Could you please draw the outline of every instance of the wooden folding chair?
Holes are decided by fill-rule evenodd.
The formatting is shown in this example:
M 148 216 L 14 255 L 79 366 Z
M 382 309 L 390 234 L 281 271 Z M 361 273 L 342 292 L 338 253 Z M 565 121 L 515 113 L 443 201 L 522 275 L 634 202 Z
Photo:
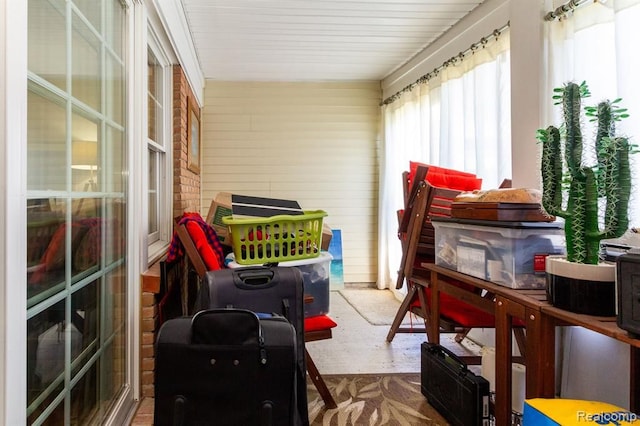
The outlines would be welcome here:
M 406 281 L 407 293 L 396 314 L 387 336 L 387 341 L 391 343 L 396 333 L 404 333 L 425 332 L 431 342 L 429 323 L 429 274 L 419 265 L 424 262 L 434 264 L 436 253 L 434 229 L 429 218 L 437 216 L 451 217 L 451 203 L 461 191 L 431 186 L 426 180 L 417 179 L 427 172 L 418 170 L 410 191 L 405 191 L 407 198 L 405 210 L 399 224 L 399 236 L 402 241 L 403 254 L 396 288 L 401 289 Z M 472 328 L 495 328 L 495 320 L 494 316 L 445 294 L 441 294 L 439 326 L 442 333 L 456 333 L 456 341 L 461 342 Z M 425 327 L 403 327 L 402 323 L 408 312 L 422 318 Z M 525 357 L 524 332 L 522 327 L 514 328 L 514 333 L 521 355 Z M 465 357 L 468 363 L 480 363 L 480 357 Z M 493 295 L 487 294 L 482 296 L 492 300 Z M 406 174 L 402 180 L 406 182 Z
M 416 285 L 416 281 L 428 283 L 428 274 L 419 264 L 423 262 L 435 263 L 435 232 L 428 215 L 431 208 L 434 215 L 449 216 L 451 202 L 460 191 L 433 187 L 424 180 L 416 180 L 407 202 L 399 228 L 399 235 L 401 239 L 403 252 L 396 287 L 400 290 L 407 282 L 407 293 L 393 321 L 387 336 L 387 341 L 391 342 L 396 333 L 428 332 L 428 306 L 426 295 L 420 291 L 421 286 Z M 405 316 L 410 312 L 423 319 L 425 327 L 405 327 L 401 326 Z M 463 333 L 456 337 L 460 342 L 466 334 L 464 329 L 457 327 L 458 332 Z M 451 324 L 442 324 L 442 328 L 451 331 L 457 328 Z
M 185 225 L 176 222 L 175 230 L 187 256 L 198 276 L 203 279 L 207 271 L 207 267 Z M 332 338 L 332 328 L 337 325 L 331 318 L 326 315 L 322 315 L 305 319 L 305 343 L 313 341 L 323 340 Z M 308 374 L 318 391 L 324 402 L 326 407 L 330 409 L 338 407 L 316 365 L 307 349 L 305 348 L 306 365 Z M 305 295 L 305 303 L 311 303 L 314 299 L 310 296 Z

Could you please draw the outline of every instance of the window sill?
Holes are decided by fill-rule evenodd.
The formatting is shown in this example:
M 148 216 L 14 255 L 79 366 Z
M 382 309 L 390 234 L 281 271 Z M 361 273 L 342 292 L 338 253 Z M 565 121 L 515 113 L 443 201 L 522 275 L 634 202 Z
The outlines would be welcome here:
M 161 285 L 161 263 L 164 259 L 164 255 L 163 257 L 157 260 L 145 271 L 141 274 L 142 290 L 144 292 L 151 292 L 157 295 L 160 291 Z

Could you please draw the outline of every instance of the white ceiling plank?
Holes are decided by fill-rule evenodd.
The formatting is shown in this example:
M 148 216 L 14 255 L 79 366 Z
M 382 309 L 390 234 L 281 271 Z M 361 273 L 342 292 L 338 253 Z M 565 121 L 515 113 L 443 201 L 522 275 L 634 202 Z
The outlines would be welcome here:
M 432 43 L 486 0 L 317 0 L 313 1 L 285 0 L 268 1 L 260 0 L 181 0 L 205 79 L 224 81 L 371 81 L 382 80 Z

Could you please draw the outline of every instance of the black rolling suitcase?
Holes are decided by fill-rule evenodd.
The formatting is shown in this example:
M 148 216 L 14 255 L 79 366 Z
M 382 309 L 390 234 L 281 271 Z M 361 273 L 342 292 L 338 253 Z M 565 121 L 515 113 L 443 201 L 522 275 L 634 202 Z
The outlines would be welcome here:
M 292 325 L 281 316 L 259 315 L 249 310 L 235 309 L 217 309 L 197 312 L 193 317 L 176 318 L 166 321 L 159 330 L 156 345 L 154 422 L 155 426 L 228 425 L 240 426 L 253 425 L 292 425 L 297 414 L 295 404 L 297 358 L 296 349 L 296 333 Z
M 466 364 L 452 352 L 440 345 L 424 342 L 421 346 L 421 391 L 431 405 L 453 425 L 458 426 L 488 426 L 490 422 L 489 399 L 490 399 L 489 382 L 483 377 L 475 374 L 468 369 Z
M 230 307 L 246 309 L 256 312 L 276 313 L 283 316 L 296 328 L 297 346 L 297 389 L 296 393 L 298 412 L 296 424 L 303 425 L 308 425 L 308 414 L 306 380 L 306 367 L 304 329 L 304 300 L 303 277 L 299 269 L 294 267 L 262 266 L 251 266 L 251 267 L 210 271 L 205 274 L 196 302 L 195 310 Z

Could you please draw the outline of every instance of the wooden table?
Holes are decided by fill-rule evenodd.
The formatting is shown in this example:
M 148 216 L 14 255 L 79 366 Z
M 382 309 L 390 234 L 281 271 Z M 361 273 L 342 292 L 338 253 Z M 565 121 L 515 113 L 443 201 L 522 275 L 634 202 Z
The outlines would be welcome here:
M 636 366 L 640 367 L 640 340 L 631 338 L 626 332 L 617 326 L 615 317 L 597 317 L 577 314 L 554 307 L 548 303 L 545 290 L 511 289 L 430 263 L 423 263 L 422 266 L 430 272 L 430 284 L 432 295 L 430 302 L 430 317 L 429 324 L 434 342 L 439 344 L 439 295 L 443 292 L 495 315 L 495 344 L 496 350 L 495 387 L 496 391 L 495 408 L 496 425 L 510 425 L 512 411 L 511 400 L 512 369 L 507 367 L 513 362 L 512 347 L 512 327 L 514 319 L 518 319 L 524 323 L 526 330 L 526 398 L 544 397 L 549 398 L 555 397 L 555 326 L 580 326 L 629 344 L 631 349 L 631 359 L 630 410 L 637 413 L 640 408 L 640 380 L 636 380 Z M 494 295 L 493 299 L 484 298 L 472 291 L 466 290 L 451 284 L 447 280 L 456 280 L 472 286 L 477 290 L 485 290 Z
M 542 310 L 544 316 L 552 319 L 557 326 L 579 326 L 609 337 L 629 345 L 630 355 L 630 384 L 629 395 L 630 397 L 629 410 L 637 414 L 640 413 L 640 339 L 634 338 L 629 335 L 627 331 L 622 329 L 617 326 L 616 317 L 600 317 L 573 313 L 547 304 Z

